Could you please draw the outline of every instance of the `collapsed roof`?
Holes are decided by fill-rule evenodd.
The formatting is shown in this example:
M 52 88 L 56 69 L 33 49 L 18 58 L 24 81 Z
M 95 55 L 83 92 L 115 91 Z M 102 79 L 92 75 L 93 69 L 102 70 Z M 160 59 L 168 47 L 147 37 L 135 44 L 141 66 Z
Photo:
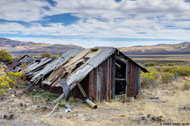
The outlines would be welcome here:
M 143 72 L 148 72 L 148 70 L 144 68 L 140 65 L 115 48 L 93 48 L 91 49 L 82 50 L 80 49 L 74 49 L 67 51 L 61 56 L 57 59 L 53 61 L 48 64 L 41 70 L 33 76 L 31 80 L 33 83 L 37 83 L 41 80 L 43 85 L 48 85 L 52 87 L 61 87 L 64 85 L 60 84 L 60 79 L 64 78 L 67 85 L 69 85 L 71 90 L 75 87 L 76 83 L 79 82 L 85 78 L 89 73 L 91 71 L 116 52 L 117 52 L 124 56 L 124 57 L 138 65 Z M 49 75 L 46 79 L 45 77 L 48 73 Z

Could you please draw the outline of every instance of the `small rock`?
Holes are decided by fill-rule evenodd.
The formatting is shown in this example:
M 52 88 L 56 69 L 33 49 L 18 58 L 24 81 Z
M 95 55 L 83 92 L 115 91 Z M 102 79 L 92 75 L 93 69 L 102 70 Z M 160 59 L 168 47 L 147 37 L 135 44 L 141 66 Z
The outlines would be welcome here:
M 125 117 L 125 115 L 123 114 L 118 117 Z
M 140 119 L 142 120 L 145 120 L 146 118 L 144 116 Z
M 20 107 L 23 107 L 23 103 L 20 103 Z
M 150 99 L 157 99 L 158 101 L 159 97 L 153 96 L 154 97 L 150 97 Z
M 154 116 L 152 116 L 151 119 L 152 121 L 156 121 L 156 117 Z
M 149 114 L 148 113 L 147 118 L 150 118 L 152 116 Z
M 5 114 L 3 117 L 3 119 L 9 120 L 14 119 L 14 115 L 13 114 L 7 115 Z

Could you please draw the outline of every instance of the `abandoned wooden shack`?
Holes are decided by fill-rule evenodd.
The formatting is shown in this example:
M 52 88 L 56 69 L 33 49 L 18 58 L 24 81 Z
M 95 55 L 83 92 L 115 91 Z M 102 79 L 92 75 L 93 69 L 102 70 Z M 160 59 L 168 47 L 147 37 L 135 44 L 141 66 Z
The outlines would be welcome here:
M 60 94 L 64 94 L 65 97 L 72 96 L 82 98 L 87 98 L 100 101 L 105 100 L 107 101 L 115 98 L 115 96 L 125 94 L 129 97 L 133 97 L 139 94 L 141 89 L 140 80 L 140 75 L 141 71 L 148 72 L 148 70 L 144 68 L 116 48 L 93 48 L 91 49 L 80 50 L 78 49 L 72 50 L 65 52 L 62 56 L 48 64 L 31 79 L 31 82 L 35 83 L 39 83 L 43 85 L 46 89 L 52 92 Z

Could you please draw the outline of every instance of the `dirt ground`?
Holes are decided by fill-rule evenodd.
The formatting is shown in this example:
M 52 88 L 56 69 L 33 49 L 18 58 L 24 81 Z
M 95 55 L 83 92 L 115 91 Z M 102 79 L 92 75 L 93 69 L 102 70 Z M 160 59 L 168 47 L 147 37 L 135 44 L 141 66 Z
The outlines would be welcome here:
M 0 62 L 0 77 L 7 74 L 5 72 L 6 66 L 4 63 Z
M 137 126 L 135 125 L 142 126 L 146 125 L 149 126 L 170 125 L 181 125 L 185 123 L 190 126 L 190 90 L 182 90 L 182 86 L 185 80 L 190 79 L 188 78 L 178 79 L 178 80 L 167 85 L 160 85 L 156 87 L 142 90 L 142 95 L 136 99 L 132 99 L 124 103 L 123 104 L 122 100 L 117 100 L 109 102 L 97 102 L 98 108 L 93 110 L 84 103 L 78 102 L 73 102 L 71 105 L 74 111 L 66 113 L 64 107 L 60 107 L 56 108 L 54 113 L 48 117 L 47 114 L 52 110 L 53 106 L 49 105 L 45 102 L 34 103 L 31 97 L 26 97 L 26 95 L 18 93 L 14 93 L 11 91 L 6 96 L 0 97 L 0 125 L 3 126 Z

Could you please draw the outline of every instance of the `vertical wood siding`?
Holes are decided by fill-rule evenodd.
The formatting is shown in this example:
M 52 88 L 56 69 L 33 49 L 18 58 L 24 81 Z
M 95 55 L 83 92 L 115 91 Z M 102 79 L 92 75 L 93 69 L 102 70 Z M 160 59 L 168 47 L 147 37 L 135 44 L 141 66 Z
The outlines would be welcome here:
M 140 76 L 139 67 L 135 64 L 129 61 L 128 64 L 128 82 L 127 80 L 128 84 L 127 91 L 127 95 L 128 97 L 132 97 L 137 95 L 140 89 L 139 90 L 140 86 Z
M 115 98 L 115 79 L 114 81 L 115 75 L 115 58 L 116 57 L 112 56 L 110 57 L 96 68 L 92 70 L 86 78 L 89 78 L 84 80 L 89 80 L 87 81 L 82 81 L 81 85 L 88 85 L 85 89 L 85 90 L 88 95 L 88 97 L 92 99 L 92 100 L 96 100 L 100 101 L 104 100 L 108 101 Z M 127 96 L 130 97 L 136 96 L 140 91 L 140 68 L 135 64 L 128 60 L 127 62 L 126 60 L 127 65 L 127 69 L 126 67 L 127 72 L 126 75 L 127 79 L 126 81 L 127 85 L 126 89 L 127 91 Z
M 89 84 L 88 94 L 89 98 L 96 100 L 103 101 L 101 100 L 105 100 L 107 101 L 112 99 L 112 93 L 113 75 L 113 70 L 112 63 L 113 61 L 111 56 L 110 58 L 109 58 L 96 68 L 90 72 L 89 77 L 89 81 L 88 86 Z

